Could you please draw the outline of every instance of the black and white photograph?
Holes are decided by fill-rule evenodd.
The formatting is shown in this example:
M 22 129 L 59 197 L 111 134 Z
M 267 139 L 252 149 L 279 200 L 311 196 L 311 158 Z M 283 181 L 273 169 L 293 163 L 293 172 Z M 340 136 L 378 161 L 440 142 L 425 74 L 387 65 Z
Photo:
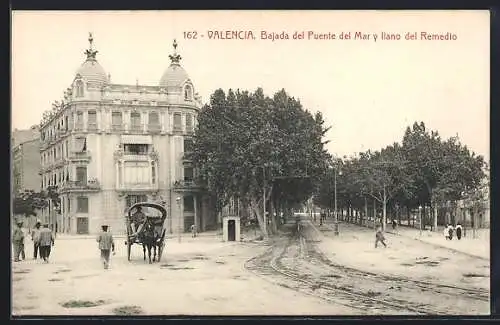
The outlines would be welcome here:
M 283 10 L 240 11 L 15 11 L 11 12 L 11 279 L 11 317 L 78 316 L 245 316 L 490 315 L 490 15 L 489 11 L 381 11 L 287 11 Z

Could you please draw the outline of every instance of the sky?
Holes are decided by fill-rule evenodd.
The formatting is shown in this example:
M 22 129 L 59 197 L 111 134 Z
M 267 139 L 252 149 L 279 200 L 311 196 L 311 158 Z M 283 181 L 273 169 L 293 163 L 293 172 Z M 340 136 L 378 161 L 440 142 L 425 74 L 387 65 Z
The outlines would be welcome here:
M 73 11 L 14 11 L 12 15 L 12 129 L 23 129 L 39 123 L 43 112 L 51 108 L 51 102 L 62 99 L 64 90 L 72 83 L 78 68 L 85 59 L 84 50 L 88 48 L 88 33 L 92 31 L 98 61 L 110 75 L 112 83 L 156 85 L 169 65 L 173 39 L 177 40 L 181 61 L 205 104 L 216 89 L 239 89 L 252 91 L 259 87 L 269 96 L 283 88 L 312 112 L 321 111 L 330 130 L 326 136 L 330 153 L 342 156 L 372 149 L 377 150 L 402 139 L 406 127 L 420 120 L 444 138 L 458 135 L 462 143 L 489 160 L 489 38 L 489 11 L 154 11 L 91 12 Z M 220 39 L 213 36 L 227 31 L 241 31 L 244 38 L 250 30 L 255 38 L 239 39 Z M 422 32 L 452 36 L 453 40 L 427 40 L 422 38 Z M 262 39 L 262 31 L 268 33 L 286 34 L 288 39 Z M 399 35 L 400 39 L 382 40 L 383 34 Z M 304 39 L 293 39 L 294 32 L 304 32 Z M 327 35 L 331 39 L 314 39 L 315 34 Z M 351 39 L 339 39 L 342 33 L 351 35 Z M 356 33 L 371 36 L 355 39 Z M 406 39 L 407 32 L 418 39 Z

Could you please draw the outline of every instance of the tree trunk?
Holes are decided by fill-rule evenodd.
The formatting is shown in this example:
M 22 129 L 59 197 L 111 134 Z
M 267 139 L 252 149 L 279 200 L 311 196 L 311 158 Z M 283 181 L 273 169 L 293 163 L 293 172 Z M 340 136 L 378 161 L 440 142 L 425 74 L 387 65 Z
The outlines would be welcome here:
M 433 225 L 433 231 L 437 231 L 437 224 L 438 216 L 437 209 L 438 208 L 434 207 L 433 212 L 434 212 Z
M 376 201 L 374 198 L 373 203 L 373 227 L 375 230 L 377 222 L 376 207 Z
M 270 206 L 270 210 L 269 212 L 272 219 L 272 230 L 275 235 L 278 231 L 278 223 L 279 217 L 275 210 L 275 205 L 273 200 L 271 200 Z
M 367 199 L 368 198 L 364 197 L 364 208 L 365 220 L 369 219 L 368 218 L 368 206 Z M 361 225 L 363 225 L 363 222 L 361 222 Z
M 384 231 L 386 230 L 387 218 L 387 198 L 385 186 L 384 185 L 383 194 L 383 209 L 382 226 L 382 230 Z
M 250 205 L 257 218 L 259 226 L 261 230 L 261 232 L 265 239 L 268 239 L 268 234 L 266 230 L 267 228 L 264 224 L 264 219 L 263 217 L 261 205 L 257 203 L 257 202 L 253 197 L 250 202 Z

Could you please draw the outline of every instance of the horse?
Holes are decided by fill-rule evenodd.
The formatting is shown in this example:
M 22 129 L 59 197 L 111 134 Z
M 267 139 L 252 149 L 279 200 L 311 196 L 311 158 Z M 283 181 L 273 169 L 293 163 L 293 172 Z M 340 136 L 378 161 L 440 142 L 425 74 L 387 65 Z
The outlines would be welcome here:
M 144 259 L 145 262 L 146 258 L 146 248 L 148 252 L 149 262 L 150 264 L 156 261 L 157 248 L 156 240 L 157 242 L 157 236 L 154 230 L 154 226 L 149 222 L 147 220 L 144 224 L 140 237 L 141 237 L 141 242 L 143 247 Z M 152 247 L 154 251 L 153 260 L 151 260 L 151 251 Z

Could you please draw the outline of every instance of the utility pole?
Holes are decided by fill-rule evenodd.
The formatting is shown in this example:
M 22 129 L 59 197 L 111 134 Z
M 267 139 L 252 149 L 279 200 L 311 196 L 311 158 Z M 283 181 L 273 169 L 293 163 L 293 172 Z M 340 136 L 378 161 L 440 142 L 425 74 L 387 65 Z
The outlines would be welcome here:
M 181 199 L 182 198 L 178 197 L 176 199 L 179 211 L 178 228 L 178 242 L 181 243 L 181 210 Z

